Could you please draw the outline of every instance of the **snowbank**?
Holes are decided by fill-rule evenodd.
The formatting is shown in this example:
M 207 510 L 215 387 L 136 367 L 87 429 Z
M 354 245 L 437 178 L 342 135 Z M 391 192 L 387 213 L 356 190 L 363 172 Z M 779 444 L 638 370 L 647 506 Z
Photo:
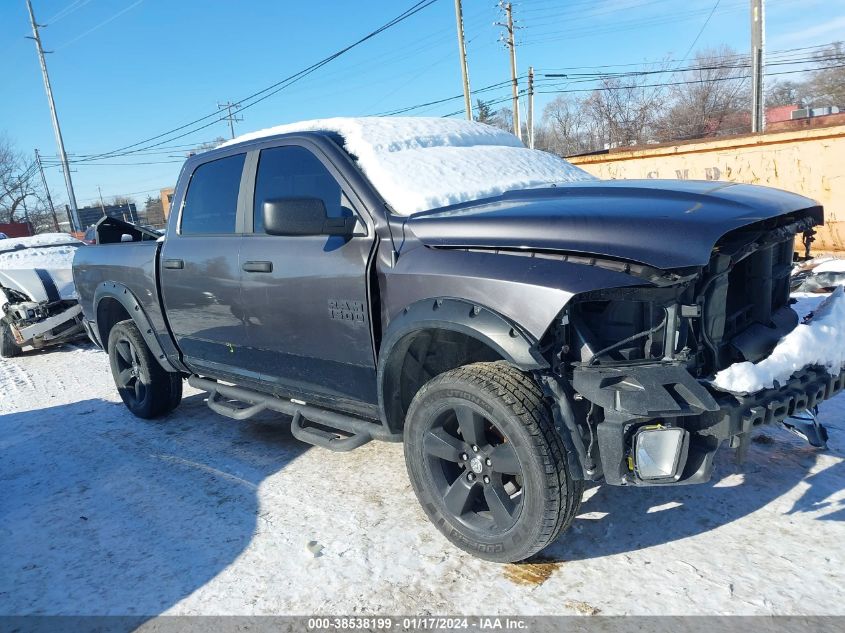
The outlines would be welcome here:
M 70 235 L 58 233 L 48 233 L 29 237 L 0 240 L 0 269 L 7 270 L 40 268 L 58 270 L 71 268 L 76 248 L 82 245 L 80 241 Z
M 845 259 L 832 258 L 822 262 L 813 268 L 813 273 L 823 273 L 827 272 L 836 273 L 845 273 Z
M 775 381 L 782 384 L 788 380 L 794 372 L 808 365 L 821 365 L 834 375 L 839 374 L 845 364 L 845 288 L 840 286 L 818 306 L 809 322 L 800 324 L 780 341 L 768 357 L 756 364 L 749 362 L 736 363 L 716 374 L 712 384 L 720 389 L 736 393 L 751 393 L 774 386 Z
M 371 118 L 337 118 L 321 119 L 278 126 L 240 136 L 224 145 L 280 134 L 302 131 L 328 131 L 337 133 L 344 139 L 346 150 L 356 158 L 359 165 L 375 187 L 396 212 L 406 216 L 418 212 L 500 194 L 508 190 L 522 189 L 564 182 L 595 179 L 591 175 L 552 154 L 526 148 L 514 135 L 484 124 L 443 118 L 409 117 L 375 117 Z
M 49 246 L 65 244 L 74 244 L 79 245 L 80 241 L 70 235 L 63 233 L 44 233 L 33 236 L 17 238 L 11 238 L 0 241 L 0 252 L 39 246 Z

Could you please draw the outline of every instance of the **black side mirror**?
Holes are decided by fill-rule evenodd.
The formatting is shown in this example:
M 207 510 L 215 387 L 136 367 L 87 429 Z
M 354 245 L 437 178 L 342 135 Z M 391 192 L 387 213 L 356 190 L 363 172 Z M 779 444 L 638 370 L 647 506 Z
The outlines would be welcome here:
M 356 225 L 355 217 L 328 218 L 323 200 L 316 198 L 278 198 L 264 201 L 263 210 L 264 229 L 267 234 L 284 236 L 309 235 L 331 235 L 352 236 Z

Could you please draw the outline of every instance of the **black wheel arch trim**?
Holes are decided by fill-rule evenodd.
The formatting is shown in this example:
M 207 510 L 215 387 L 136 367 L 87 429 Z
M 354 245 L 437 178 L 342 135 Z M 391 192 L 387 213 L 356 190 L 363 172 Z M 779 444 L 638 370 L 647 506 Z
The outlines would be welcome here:
M 103 282 L 96 288 L 93 301 L 94 315 L 98 315 L 100 303 L 107 298 L 116 300 L 126 311 L 138 327 L 145 342 L 149 347 L 153 355 L 164 370 L 171 373 L 180 373 L 180 369 L 173 365 L 166 355 L 157 338 L 153 327 L 141 304 L 129 288 L 122 284 L 114 282 Z M 101 328 L 101 324 L 96 321 L 94 329 L 104 349 L 108 340 Z
M 524 371 L 534 371 L 549 368 L 548 363 L 538 350 L 538 342 L 515 323 L 487 307 L 474 302 L 453 298 L 442 297 L 421 300 L 409 305 L 390 321 L 380 346 L 377 369 L 378 394 L 382 423 L 394 433 L 402 428 L 402 408 L 398 390 L 387 387 L 398 382 L 403 360 L 413 339 L 412 335 L 424 330 L 437 329 L 459 332 L 482 342 L 498 353 L 502 358 Z

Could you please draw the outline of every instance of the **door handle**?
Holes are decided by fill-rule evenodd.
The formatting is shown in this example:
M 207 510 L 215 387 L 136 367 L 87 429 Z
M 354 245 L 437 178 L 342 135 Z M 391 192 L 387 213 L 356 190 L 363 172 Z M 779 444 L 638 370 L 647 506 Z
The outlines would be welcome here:
M 163 262 L 163 267 L 167 269 L 184 269 L 184 261 L 181 259 L 165 259 Z
M 247 272 L 268 273 L 273 272 L 273 263 L 269 261 L 247 261 L 242 266 L 243 271 Z

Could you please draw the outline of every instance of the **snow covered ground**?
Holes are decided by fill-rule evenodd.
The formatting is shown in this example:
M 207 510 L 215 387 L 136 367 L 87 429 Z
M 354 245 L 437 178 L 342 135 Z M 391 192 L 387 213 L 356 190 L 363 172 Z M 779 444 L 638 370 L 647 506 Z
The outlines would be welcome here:
M 415 499 L 405 473 L 401 446 L 373 443 L 348 454 L 335 454 L 296 442 L 281 418 L 239 424 L 209 412 L 200 394 L 189 389 L 182 406 L 164 420 L 148 422 L 132 418 L 117 398 L 103 353 L 88 345 L 73 345 L 0 363 L 0 614 L 292 614 L 373 613 L 520 614 L 845 614 L 845 395 L 823 405 L 820 416 L 830 431 L 830 450 L 820 453 L 781 429 L 765 429 L 754 440 L 745 466 L 736 467 L 729 449 L 719 455 L 714 479 L 706 485 L 657 489 L 590 488 L 574 527 L 532 564 L 498 565 L 483 562 L 452 548 L 428 522 Z M 313 539 L 325 546 L 321 556 L 312 559 L 305 547 Z

